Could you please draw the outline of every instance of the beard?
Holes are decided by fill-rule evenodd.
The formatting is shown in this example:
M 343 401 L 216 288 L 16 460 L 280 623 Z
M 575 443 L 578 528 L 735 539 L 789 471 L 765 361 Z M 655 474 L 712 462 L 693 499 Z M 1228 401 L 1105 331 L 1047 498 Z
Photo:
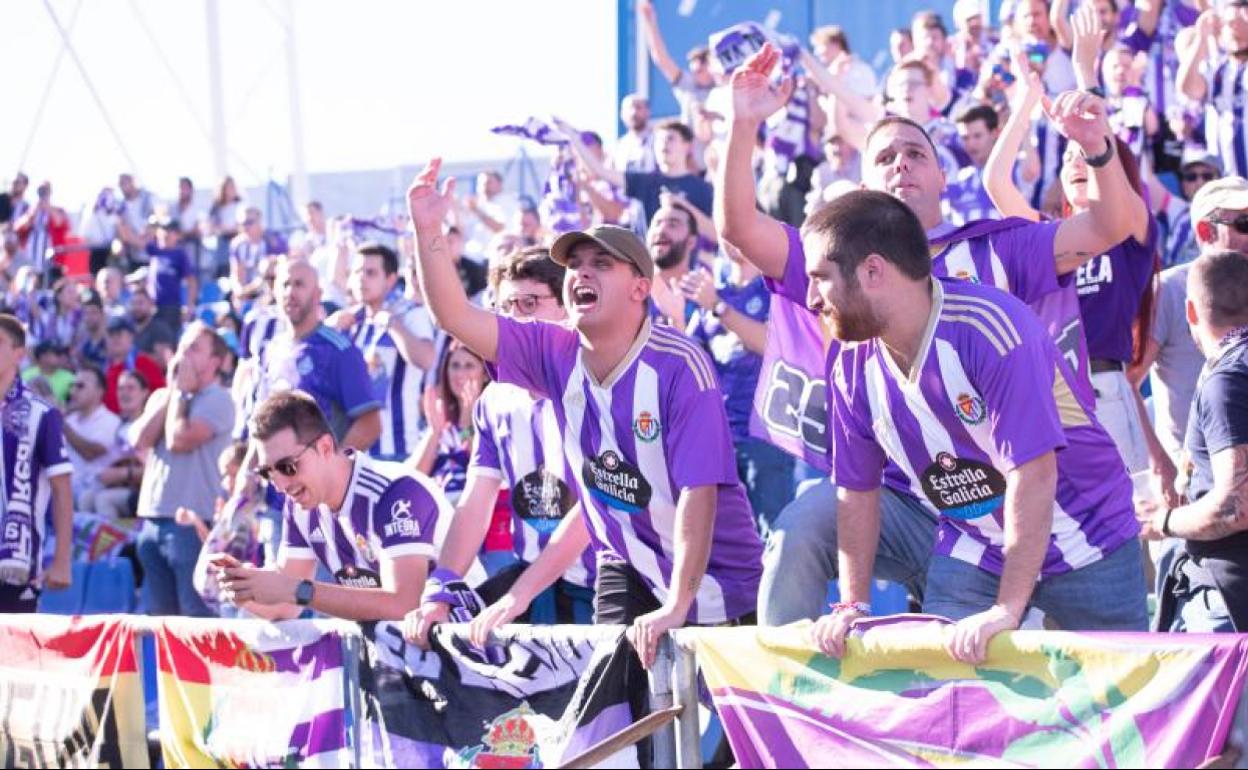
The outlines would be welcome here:
M 656 267 L 661 270 L 668 270 L 688 261 L 688 251 L 684 242 L 672 242 L 666 249 L 665 253 L 661 254 L 656 250 L 653 254 Z
M 843 301 L 829 306 L 827 314 L 831 332 L 835 338 L 843 342 L 863 342 L 880 336 L 883 331 L 883 324 L 859 292 L 855 291 L 847 295 Z

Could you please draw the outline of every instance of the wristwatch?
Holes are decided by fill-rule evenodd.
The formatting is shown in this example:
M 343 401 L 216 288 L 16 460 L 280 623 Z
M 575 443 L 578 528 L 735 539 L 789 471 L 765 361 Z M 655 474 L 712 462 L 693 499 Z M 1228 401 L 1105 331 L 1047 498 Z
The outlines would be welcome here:
M 306 607 L 313 601 L 315 590 L 315 586 L 313 581 L 304 579 L 298 584 L 295 591 L 295 600 L 297 605 L 301 607 Z
M 1113 159 L 1115 151 L 1115 140 L 1111 137 L 1106 137 L 1106 149 L 1102 154 L 1094 156 L 1088 156 L 1084 153 L 1085 161 L 1089 167 L 1096 168 L 1101 168 L 1106 166 Z
M 717 318 L 721 317 L 727 311 L 728 307 L 727 303 L 721 299 L 716 301 L 712 308 L 711 313 Z

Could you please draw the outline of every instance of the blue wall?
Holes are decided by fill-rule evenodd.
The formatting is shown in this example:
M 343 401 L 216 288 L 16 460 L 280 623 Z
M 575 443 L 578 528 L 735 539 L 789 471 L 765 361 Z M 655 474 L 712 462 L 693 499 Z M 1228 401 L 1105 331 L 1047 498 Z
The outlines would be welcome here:
M 705 45 L 709 35 L 733 24 L 748 20 L 763 22 L 778 14 L 777 30 L 797 37 L 805 44 L 811 31 L 818 26 L 835 23 L 845 28 L 855 54 L 879 68 L 886 65 L 888 36 L 892 28 L 908 26 L 915 11 L 934 9 L 944 16 L 946 25 L 952 28 L 952 9 L 954 0 L 682 0 L 654 0 L 662 33 L 673 59 L 682 64 L 687 51 L 698 45 Z M 635 56 L 639 42 L 634 0 L 617 0 L 619 97 L 636 90 Z M 652 112 L 655 116 L 678 114 L 679 108 L 662 74 L 652 64 L 649 69 Z M 687 16 L 680 13 L 682 6 L 693 9 Z

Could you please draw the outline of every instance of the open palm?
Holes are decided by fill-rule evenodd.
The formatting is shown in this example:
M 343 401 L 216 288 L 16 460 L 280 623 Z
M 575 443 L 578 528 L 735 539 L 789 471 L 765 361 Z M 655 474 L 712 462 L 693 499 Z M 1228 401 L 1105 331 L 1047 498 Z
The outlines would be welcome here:
M 771 43 L 767 43 L 744 63 L 731 77 L 733 117 L 737 120 L 763 121 L 787 103 L 793 92 L 794 82 L 791 77 L 787 78 L 777 87 L 770 82 L 770 75 L 780 58 L 780 52 Z
M 408 190 L 407 194 L 409 213 L 415 227 L 440 227 L 450 208 L 453 200 L 454 179 L 448 179 L 439 192 L 437 182 L 442 162 L 440 158 L 433 158 L 417 176 Z

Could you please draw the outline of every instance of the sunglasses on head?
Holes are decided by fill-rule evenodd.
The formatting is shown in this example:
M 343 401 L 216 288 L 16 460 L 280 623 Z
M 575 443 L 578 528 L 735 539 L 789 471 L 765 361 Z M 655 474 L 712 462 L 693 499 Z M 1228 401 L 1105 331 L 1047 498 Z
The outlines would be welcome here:
M 1212 181 L 1218 178 L 1218 175 L 1213 171 L 1199 172 L 1190 171 L 1182 173 L 1182 181 L 1189 183 L 1199 181 Z
M 1216 224 L 1227 226 L 1232 228 L 1238 233 L 1242 235 L 1248 235 L 1248 214 L 1241 214 L 1233 218 L 1223 218 L 1211 217 L 1209 221 Z
M 272 476 L 275 472 L 286 478 L 291 478 L 298 473 L 300 457 L 319 440 L 319 436 L 306 444 L 295 454 L 277 461 L 272 464 L 258 467 L 255 472 L 267 482 L 272 480 Z

